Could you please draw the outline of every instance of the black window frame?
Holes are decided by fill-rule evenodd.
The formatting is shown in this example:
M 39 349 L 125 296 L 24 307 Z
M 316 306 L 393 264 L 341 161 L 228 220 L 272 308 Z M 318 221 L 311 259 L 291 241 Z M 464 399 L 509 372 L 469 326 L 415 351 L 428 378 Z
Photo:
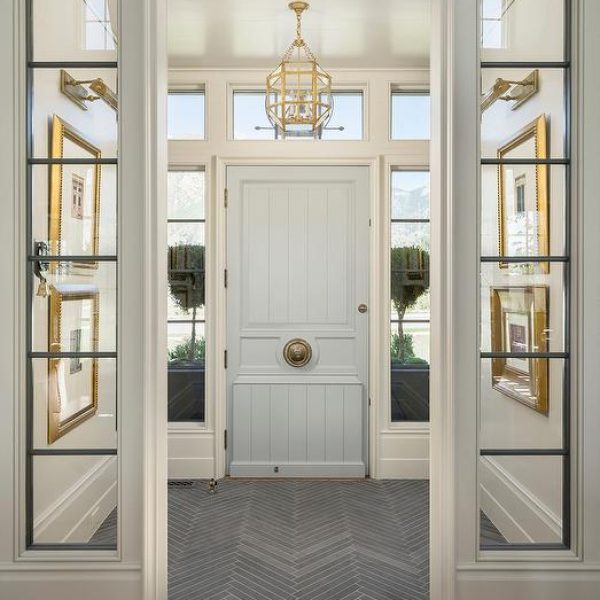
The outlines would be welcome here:
M 572 105 L 572 0 L 563 0 L 564 49 L 562 61 L 479 61 L 478 74 L 487 69 L 517 69 L 562 70 L 564 83 L 564 118 L 565 122 L 563 158 L 529 159 L 480 158 L 478 168 L 488 165 L 497 166 L 515 164 L 537 165 L 563 165 L 565 170 L 564 254 L 547 256 L 481 256 L 481 238 L 479 246 L 480 263 L 508 263 L 519 264 L 542 263 L 559 263 L 563 265 L 563 309 L 564 351 L 558 352 L 508 353 L 479 351 L 479 361 L 497 358 L 543 358 L 563 360 L 562 412 L 562 448 L 481 448 L 478 434 L 478 456 L 562 456 L 562 541 L 558 543 L 516 543 L 488 544 L 479 541 L 479 550 L 492 552 L 549 550 L 558 551 L 570 550 L 572 543 L 572 449 L 571 430 L 572 398 L 571 360 L 572 356 L 571 289 L 572 267 L 572 165 L 571 151 Z M 479 188 L 478 195 L 478 211 L 481 216 L 482 194 Z M 479 42 L 480 52 L 484 49 Z

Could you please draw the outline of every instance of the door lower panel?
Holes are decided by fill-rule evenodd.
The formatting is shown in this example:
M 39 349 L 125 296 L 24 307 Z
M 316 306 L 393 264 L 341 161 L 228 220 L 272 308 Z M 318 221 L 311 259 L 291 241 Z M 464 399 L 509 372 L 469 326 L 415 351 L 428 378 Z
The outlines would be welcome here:
M 358 383 L 299 384 L 265 384 L 239 383 L 233 385 L 233 420 L 232 461 L 230 465 L 230 476 L 291 477 L 365 477 L 366 471 L 363 455 L 363 385 Z

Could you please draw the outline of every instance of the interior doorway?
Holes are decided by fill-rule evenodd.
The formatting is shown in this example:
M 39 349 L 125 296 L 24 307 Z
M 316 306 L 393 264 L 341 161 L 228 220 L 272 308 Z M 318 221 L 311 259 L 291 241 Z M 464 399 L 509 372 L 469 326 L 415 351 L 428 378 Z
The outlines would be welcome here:
M 367 473 L 368 364 L 369 230 L 369 167 L 357 166 L 229 166 L 227 170 L 227 312 L 228 475 L 236 476 L 283 477 L 364 477 Z

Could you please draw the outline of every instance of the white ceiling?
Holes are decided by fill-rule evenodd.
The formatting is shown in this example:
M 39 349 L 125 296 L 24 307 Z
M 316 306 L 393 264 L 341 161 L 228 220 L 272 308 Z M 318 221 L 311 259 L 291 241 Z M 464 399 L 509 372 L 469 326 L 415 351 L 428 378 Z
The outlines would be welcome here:
M 303 19 L 303 36 L 324 68 L 398 68 L 427 67 L 429 60 L 429 0 L 309 0 L 311 5 Z M 295 36 L 295 15 L 287 8 L 288 0 L 168 0 L 169 61 L 171 67 L 224 68 L 269 68 L 275 65 Z

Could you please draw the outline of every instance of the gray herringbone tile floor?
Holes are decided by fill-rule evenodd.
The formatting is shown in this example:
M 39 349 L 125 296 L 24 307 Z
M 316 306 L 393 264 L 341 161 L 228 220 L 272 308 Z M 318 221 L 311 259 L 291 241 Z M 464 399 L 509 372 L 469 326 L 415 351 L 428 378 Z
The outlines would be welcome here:
M 428 596 L 428 483 L 424 481 L 225 480 L 220 482 L 216 495 L 208 494 L 206 482 L 169 487 L 169 600 L 426 600 Z

